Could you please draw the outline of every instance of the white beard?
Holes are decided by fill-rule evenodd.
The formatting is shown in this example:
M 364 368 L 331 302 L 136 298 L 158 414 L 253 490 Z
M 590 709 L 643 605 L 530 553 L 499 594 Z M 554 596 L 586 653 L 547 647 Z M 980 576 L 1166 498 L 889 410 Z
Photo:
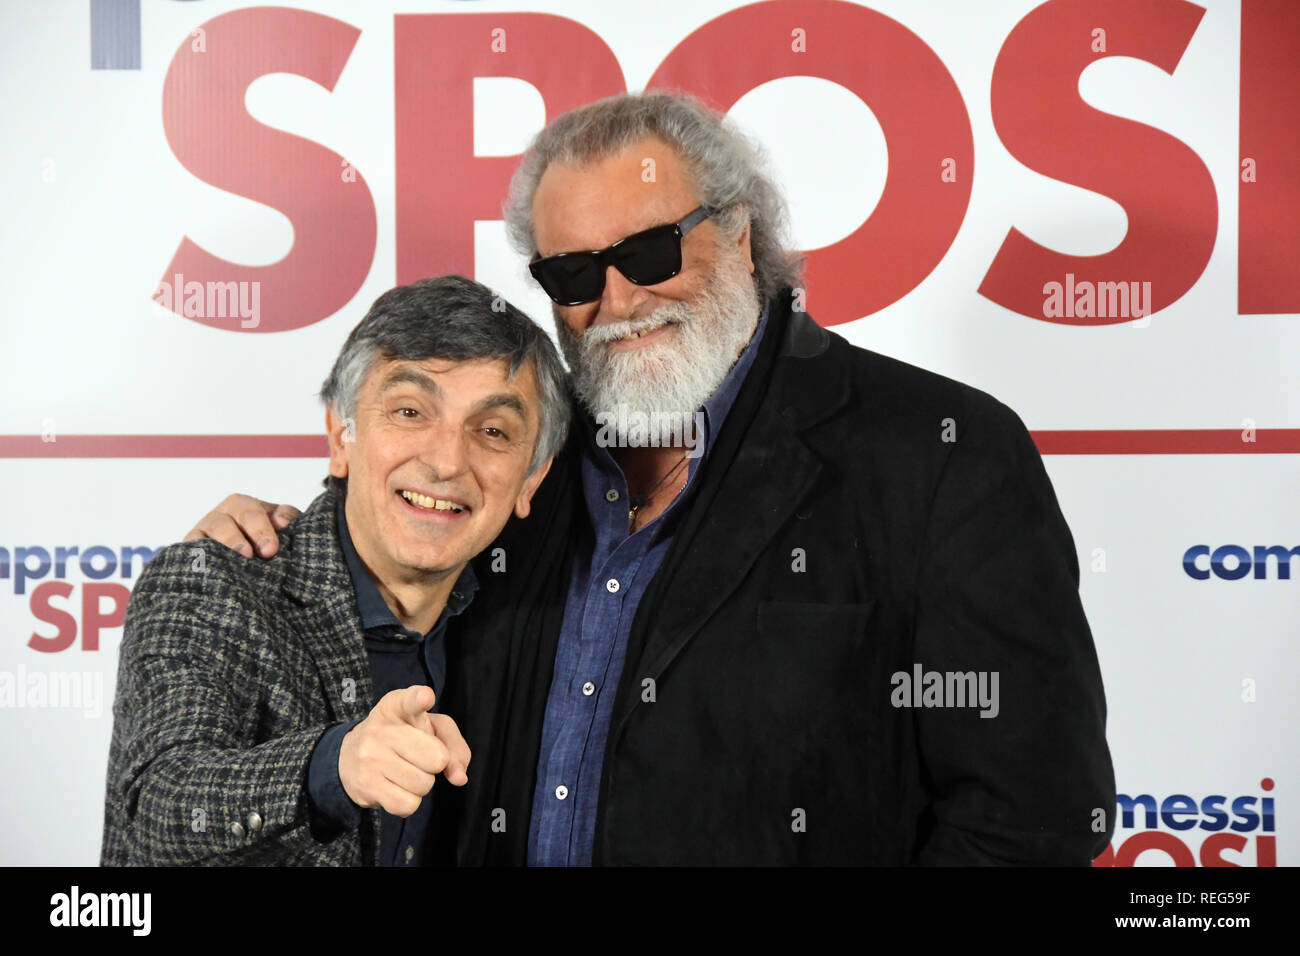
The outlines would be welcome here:
M 557 337 L 573 375 L 575 391 L 591 416 L 613 424 L 619 444 L 641 445 L 615 423 L 643 416 L 651 420 L 689 419 L 719 387 L 753 335 L 758 323 L 760 303 L 753 280 L 739 254 L 728 250 L 721 254 L 712 275 L 695 299 L 665 305 L 642 319 L 591 327 L 579 337 L 556 315 Z M 628 351 L 614 351 L 607 344 L 636 332 L 649 330 L 665 323 L 677 326 L 668 341 Z

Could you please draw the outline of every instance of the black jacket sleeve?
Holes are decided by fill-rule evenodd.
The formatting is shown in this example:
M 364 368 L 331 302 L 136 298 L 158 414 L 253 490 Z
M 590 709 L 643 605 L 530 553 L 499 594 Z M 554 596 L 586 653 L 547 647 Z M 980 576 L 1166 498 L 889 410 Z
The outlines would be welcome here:
M 997 708 L 919 708 L 914 711 L 924 781 L 933 799 L 934 819 L 918 855 L 922 864 L 999 864 L 1086 865 L 1107 846 L 1113 824 L 1115 785 L 1105 734 L 1105 700 L 1095 648 L 1078 593 L 1079 569 L 1074 543 L 1038 451 L 1019 417 L 1008 407 L 991 399 L 955 422 L 956 436 L 935 490 L 919 571 L 915 656 L 924 671 L 985 673 L 989 688 L 997 674 Z

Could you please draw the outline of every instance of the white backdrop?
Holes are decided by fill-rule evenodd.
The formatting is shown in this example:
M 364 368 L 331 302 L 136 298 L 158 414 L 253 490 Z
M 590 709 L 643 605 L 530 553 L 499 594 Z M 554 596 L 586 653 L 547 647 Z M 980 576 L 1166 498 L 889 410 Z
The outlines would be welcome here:
M 296 231 L 283 212 L 199 181 L 170 149 L 163 125 L 163 82 L 173 58 L 203 24 L 246 3 L 142 0 L 139 69 L 92 69 L 88 2 L 0 2 L 0 88 L 6 145 L 0 152 L 0 272 L 6 304 L 0 368 L 0 472 L 0 816 L 5 821 L 0 863 L 97 863 L 119 627 L 103 627 L 92 650 L 85 625 L 112 612 L 123 591 L 101 588 L 100 611 L 82 609 L 95 584 L 131 585 L 118 572 L 95 582 L 76 562 L 39 574 L 39 549 L 159 547 L 176 539 L 231 490 L 305 506 L 320 489 L 324 458 L 61 457 L 67 435 L 322 435 L 323 414 L 313 396 L 344 338 L 374 298 L 397 282 L 393 14 L 513 14 L 534 4 L 314 0 L 280 5 L 330 15 L 361 31 L 332 92 L 303 77 L 278 72 L 252 82 L 246 109 L 262 123 L 325 145 L 360 170 L 373 198 L 378 237 L 363 286 L 333 315 L 295 330 L 254 335 L 187 321 L 149 299 L 183 236 L 232 263 L 270 265 L 290 252 Z M 1011 405 L 1034 432 L 1187 429 L 1300 429 L 1300 314 L 1238 314 L 1239 83 L 1242 3 L 1211 0 L 1173 74 L 1130 56 L 1100 57 L 1079 76 L 1078 93 L 1089 106 L 1163 130 L 1197 155 L 1212 177 L 1218 216 L 1213 254 L 1190 291 L 1148 319 L 1096 327 L 1031 320 L 977 292 L 1012 226 L 1045 247 L 1078 256 L 1102 255 L 1125 239 L 1129 218 L 1119 202 L 1033 171 L 1010 154 L 995 128 L 989 91 L 1005 38 L 1037 5 L 1030 0 L 873 0 L 867 5 L 913 31 L 944 63 L 963 99 L 975 147 L 969 206 L 947 254 L 913 291 L 873 314 L 835 327 L 852 342 L 977 385 Z M 1300 861 L 1290 815 L 1300 765 L 1296 577 L 1191 578 L 1182 557 L 1192 545 L 1300 546 L 1300 451 L 1264 455 L 1244 443 L 1217 454 L 1048 454 L 1045 460 L 1079 549 L 1083 597 L 1100 655 L 1110 709 L 1109 738 L 1121 795 L 1173 796 L 1273 799 L 1274 821 L 1233 817 L 1247 846 L 1222 851 L 1222 861 L 1254 866 L 1261 840 L 1275 839 L 1278 865 Z M 756 86 L 730 114 L 764 144 L 790 201 L 796 245 L 812 250 L 844 239 L 873 213 L 890 169 L 887 136 L 867 103 L 826 79 L 793 75 Z M 544 12 L 581 22 L 614 51 L 629 89 L 642 89 L 663 60 L 690 33 L 741 3 L 667 0 L 653 5 L 554 1 Z M 541 93 L 520 79 L 488 77 L 473 82 L 475 155 L 516 155 L 547 118 Z M 474 275 L 549 326 L 549 304 L 506 244 L 499 220 L 474 225 Z M 1210 829 L 1150 825 L 1139 814 L 1112 845 L 1151 829 L 1175 835 L 1196 857 Z M 88 692 L 92 700 L 41 699 L 56 674 Z M 29 639 L 55 637 L 61 625 L 78 631 L 65 650 L 35 650 Z M 745 37 L 722 56 L 757 56 Z M 844 283 L 870 282 L 872 262 L 865 262 Z M 1168 865 L 1172 857 L 1152 850 L 1138 863 Z M 19 548 L 32 571 L 19 594 Z M 1277 122 L 1300 125 L 1295 106 Z

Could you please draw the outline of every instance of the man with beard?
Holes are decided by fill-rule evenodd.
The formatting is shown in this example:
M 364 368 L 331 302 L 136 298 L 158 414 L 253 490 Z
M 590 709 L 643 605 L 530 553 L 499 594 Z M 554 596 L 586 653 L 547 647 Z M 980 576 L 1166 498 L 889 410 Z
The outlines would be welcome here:
M 480 599 L 456 624 L 446 703 L 475 752 L 477 776 L 464 791 L 437 793 L 432 861 L 465 864 L 1087 864 L 1108 843 L 1115 786 L 1104 733 L 1105 703 L 1095 651 L 1078 595 L 1078 557 L 1039 455 L 1017 414 L 984 392 L 849 344 L 802 313 L 798 259 L 783 240 L 784 207 L 753 146 L 712 111 L 682 94 L 650 92 L 604 99 L 555 119 L 531 144 L 511 185 L 506 226 L 549 296 L 580 404 L 577 422 L 527 521 L 513 521 L 479 560 Z M 285 509 L 233 495 L 192 531 L 267 556 Z M 674 445 L 620 424 L 656 418 L 701 422 Z

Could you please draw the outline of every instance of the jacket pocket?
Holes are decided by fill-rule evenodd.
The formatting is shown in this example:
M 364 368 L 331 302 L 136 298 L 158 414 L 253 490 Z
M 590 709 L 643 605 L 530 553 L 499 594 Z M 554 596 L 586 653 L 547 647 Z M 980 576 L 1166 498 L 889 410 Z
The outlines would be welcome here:
M 753 692 L 772 717 L 794 719 L 803 732 L 841 718 L 843 709 L 858 711 L 861 701 L 873 693 L 874 662 L 878 649 L 871 635 L 871 619 L 875 603 L 831 604 L 778 601 L 762 601 L 757 604 L 755 632 L 747 643 L 745 654 Z

